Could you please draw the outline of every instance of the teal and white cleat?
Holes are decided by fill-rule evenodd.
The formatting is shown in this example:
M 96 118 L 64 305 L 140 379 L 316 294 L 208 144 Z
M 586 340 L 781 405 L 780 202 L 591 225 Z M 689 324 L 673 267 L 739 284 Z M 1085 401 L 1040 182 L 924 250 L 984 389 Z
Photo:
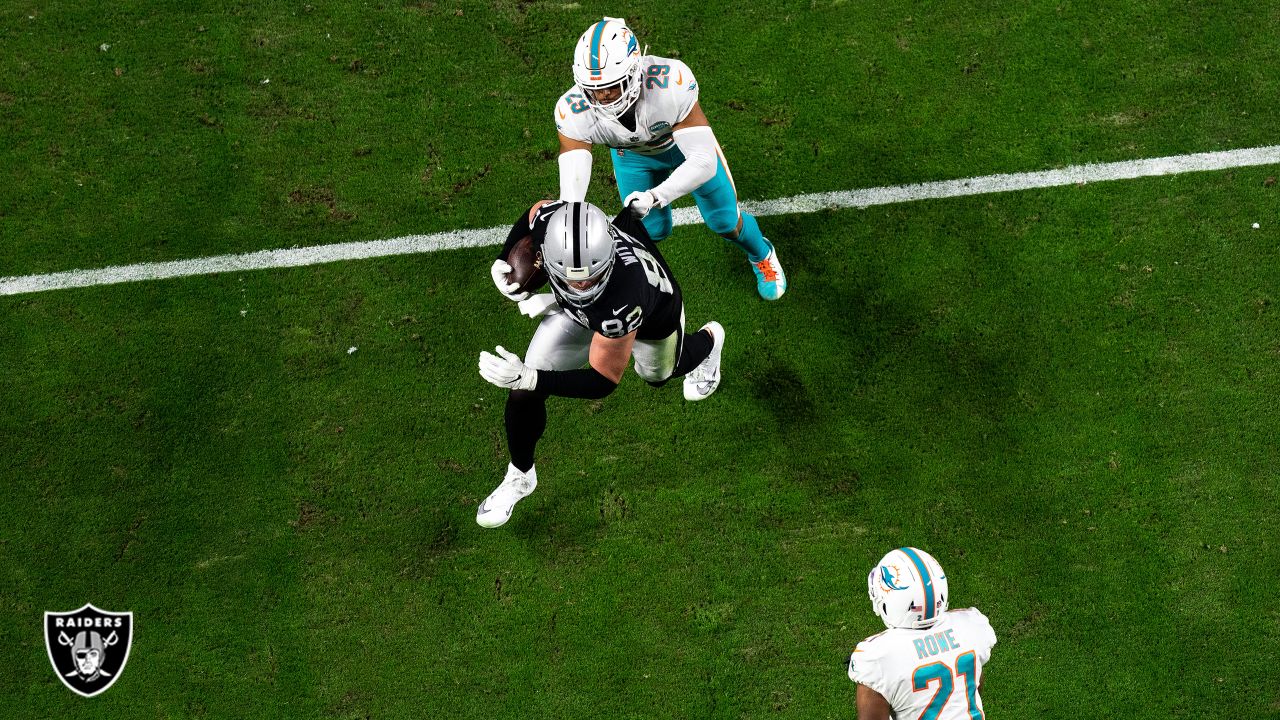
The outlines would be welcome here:
M 777 300 L 785 293 L 787 286 L 786 276 L 780 263 L 775 248 L 766 238 L 770 248 L 768 255 L 759 262 L 752 263 L 752 267 L 757 279 L 757 288 L 760 296 L 766 300 Z

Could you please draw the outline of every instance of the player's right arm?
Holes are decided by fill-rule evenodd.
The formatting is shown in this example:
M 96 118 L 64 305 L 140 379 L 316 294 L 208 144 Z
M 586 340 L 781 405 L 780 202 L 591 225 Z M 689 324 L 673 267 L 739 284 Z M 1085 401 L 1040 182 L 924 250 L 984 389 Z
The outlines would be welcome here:
M 589 353 L 589 361 L 590 367 L 612 383 L 615 388 L 620 382 L 629 361 L 638 330 L 617 338 L 610 338 L 598 333 L 593 336 Z
M 547 395 L 588 399 L 601 399 L 613 392 L 619 384 L 629 361 L 637 332 L 633 331 L 621 337 L 610 338 L 598 332 L 593 335 L 589 353 L 589 367 L 563 371 L 547 370 L 535 371 L 532 386 L 525 388 Z
M 508 261 L 508 257 L 511 250 L 518 241 L 531 233 L 534 213 L 538 206 L 536 204 L 527 214 L 523 213 L 517 218 L 491 267 L 491 278 L 500 293 L 512 301 L 519 302 L 528 298 L 531 294 L 527 292 L 517 292 L 519 286 L 515 283 L 508 282 L 507 275 L 513 270 Z
M 589 183 L 592 164 L 591 144 L 559 133 L 560 151 L 559 157 L 560 179 L 560 199 L 575 202 L 584 201 Z
M 885 694 L 889 691 L 889 685 L 886 681 L 884 661 L 880 654 L 880 648 L 873 643 L 874 637 L 861 642 L 850 656 L 847 669 L 848 677 L 856 684 L 857 692 L 858 720 L 889 720 L 892 707 Z
M 879 693 L 865 685 L 857 684 L 857 702 L 858 720 L 890 720 L 891 707 L 887 700 Z
M 627 366 L 638 330 L 620 337 L 610 338 L 598 332 L 593 336 L 589 356 L 590 367 L 570 370 L 538 370 L 528 366 L 516 355 L 499 346 L 494 354 L 482 351 L 479 361 L 480 374 L 486 380 L 497 386 L 509 389 L 531 391 L 546 395 L 590 399 L 602 399 L 616 389 Z
M 513 270 L 508 261 L 510 252 L 517 242 L 528 236 L 533 235 L 536 243 L 540 245 L 545 228 L 546 220 L 560 205 L 559 201 L 540 200 L 515 221 L 491 268 L 491 278 L 500 293 L 512 301 L 521 302 L 531 297 L 529 292 L 517 292 L 518 284 L 507 282 L 507 275 Z
M 585 198 L 590 179 L 592 161 L 591 148 L 591 125 L 589 108 L 585 99 L 575 91 L 566 92 L 557 102 L 553 119 L 557 127 L 560 150 L 558 162 L 560 173 L 560 199 L 573 202 L 582 202 Z

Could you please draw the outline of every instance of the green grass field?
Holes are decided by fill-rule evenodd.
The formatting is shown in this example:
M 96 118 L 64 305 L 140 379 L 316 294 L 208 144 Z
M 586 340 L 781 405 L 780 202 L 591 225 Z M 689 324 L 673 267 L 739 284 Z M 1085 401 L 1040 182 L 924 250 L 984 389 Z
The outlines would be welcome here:
M 477 353 L 498 344 L 522 351 L 534 327 L 491 288 L 491 248 L 0 297 L 0 641 L 9 649 L 0 678 L 0 718 L 855 718 L 854 689 L 842 666 L 854 643 L 882 627 L 866 602 L 865 573 L 886 550 L 907 544 L 929 549 L 949 572 L 953 607 L 980 607 L 999 635 L 983 688 L 990 718 L 1280 718 L 1277 468 L 1280 464 L 1280 227 L 1272 166 L 763 219 L 793 283 L 780 303 L 761 303 L 740 253 L 700 226 L 681 227 L 661 246 L 685 290 L 689 326 L 718 318 L 728 331 L 722 389 L 698 405 L 630 377 L 603 403 L 552 399 L 537 488 L 501 530 L 478 528 L 473 513 L 504 472 L 503 393 L 477 376 Z M 576 35 L 602 14 L 625 14 L 651 53 L 689 62 L 744 200 L 1273 144 L 1280 141 L 1280 5 L 1252 2 L 824 2 L 733 4 L 120 2 L 110 7 L 35 0 L 0 5 L 0 275 L 8 276 L 501 225 L 557 187 L 552 103 L 567 86 Z M 126 671 L 106 694 L 85 700 L 61 686 L 45 654 L 41 614 L 84 605 L 135 612 L 136 636 Z M 608 162 L 598 152 L 590 200 L 617 210 Z

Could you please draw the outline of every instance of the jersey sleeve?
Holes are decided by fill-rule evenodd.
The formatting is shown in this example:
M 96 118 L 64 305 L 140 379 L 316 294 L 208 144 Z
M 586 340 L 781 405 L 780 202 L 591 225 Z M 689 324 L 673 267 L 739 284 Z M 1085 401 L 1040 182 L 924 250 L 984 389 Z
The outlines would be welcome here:
M 641 241 L 642 244 L 647 244 L 652 242 L 651 238 L 646 228 L 641 220 L 629 209 L 624 209 L 613 219 L 611 224 L 623 232 Z
M 533 233 L 536 241 L 540 245 L 545 235 L 547 226 L 552 215 L 558 210 L 565 205 L 566 201 L 562 200 L 555 200 L 542 204 L 534 214 L 531 232 Z
M 670 82 L 668 87 L 671 92 L 671 100 L 674 106 L 673 110 L 675 118 L 674 125 L 684 121 L 698 101 L 699 94 L 697 81 L 689 67 L 680 60 L 671 59 Z
M 975 608 L 967 608 L 960 611 L 965 619 L 966 635 L 975 645 L 975 649 L 980 663 L 985 665 L 990 657 L 992 649 L 997 642 L 994 630 L 986 616 Z
M 585 99 L 580 97 L 575 91 L 571 90 L 562 95 L 556 103 L 554 114 L 554 120 L 558 131 L 565 136 L 578 141 L 589 143 L 593 142 L 590 138 L 590 129 L 588 108 Z
M 875 645 L 869 640 L 864 640 L 858 644 L 857 648 L 851 654 L 848 666 L 848 676 L 853 682 L 867 686 L 887 699 L 891 697 L 889 685 L 882 660 L 876 651 Z
M 533 234 L 534 229 L 530 224 L 528 218 L 529 210 L 524 210 L 516 220 L 509 232 L 508 236 L 499 252 L 497 259 L 506 261 L 511 250 L 518 241 L 529 235 Z M 535 242 L 540 242 L 541 238 L 535 237 Z

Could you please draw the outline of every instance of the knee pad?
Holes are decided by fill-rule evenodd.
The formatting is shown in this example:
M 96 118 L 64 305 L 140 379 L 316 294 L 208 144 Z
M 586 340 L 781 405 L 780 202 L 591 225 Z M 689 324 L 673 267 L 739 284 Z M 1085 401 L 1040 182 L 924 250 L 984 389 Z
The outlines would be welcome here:
M 656 242 L 664 239 L 671 234 L 673 227 L 673 223 L 671 209 L 669 208 L 656 209 L 652 210 L 642 221 L 652 240 Z
M 704 216 L 704 221 L 708 228 L 714 232 L 722 236 L 731 235 L 737 228 L 739 216 L 736 206 L 733 207 L 717 209 Z
M 648 384 L 654 387 L 660 387 L 670 379 L 670 371 L 663 368 L 653 367 L 643 367 L 637 361 L 633 366 L 634 371 Z

